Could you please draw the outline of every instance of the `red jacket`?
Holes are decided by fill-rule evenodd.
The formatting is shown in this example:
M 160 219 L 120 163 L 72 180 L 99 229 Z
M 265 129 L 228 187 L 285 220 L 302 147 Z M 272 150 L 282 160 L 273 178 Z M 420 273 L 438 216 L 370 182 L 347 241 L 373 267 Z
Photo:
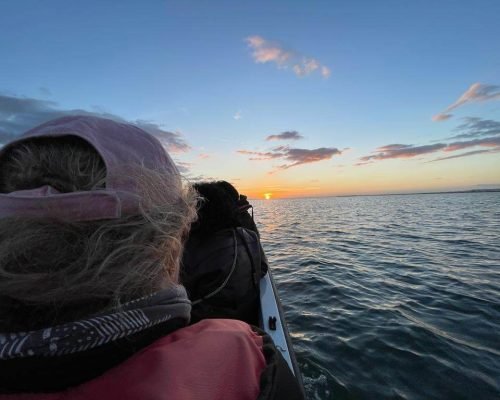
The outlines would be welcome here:
M 54 400 L 79 399 L 136 400 L 183 399 L 187 400 L 204 399 L 255 399 L 259 396 L 261 374 L 266 366 L 266 362 L 263 352 L 263 339 L 246 324 L 235 320 L 212 320 L 202 321 L 194 325 L 176 331 L 156 341 L 119 365 L 90 381 L 61 392 L 41 394 L 24 394 L 0 395 L 0 400 Z

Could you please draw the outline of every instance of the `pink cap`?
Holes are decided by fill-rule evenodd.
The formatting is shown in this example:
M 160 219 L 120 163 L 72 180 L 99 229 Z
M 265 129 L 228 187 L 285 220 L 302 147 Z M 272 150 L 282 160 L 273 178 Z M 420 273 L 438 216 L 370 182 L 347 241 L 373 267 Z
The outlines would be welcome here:
M 136 215 L 140 213 L 140 193 L 135 181 L 131 176 L 130 172 L 142 167 L 169 175 L 177 179 L 181 176 L 173 161 L 156 138 L 135 126 L 106 119 L 88 116 L 69 116 L 50 121 L 32 129 L 13 142 L 9 143 L 0 150 L 0 169 L 2 162 L 2 158 L 11 147 L 32 138 L 49 137 L 76 136 L 85 140 L 94 147 L 104 161 L 106 168 L 106 188 L 88 191 L 60 193 L 49 185 L 29 190 L 22 190 L 0 195 L 0 218 L 17 216 L 34 217 L 51 217 L 71 221 L 87 221 L 118 218 L 129 215 Z

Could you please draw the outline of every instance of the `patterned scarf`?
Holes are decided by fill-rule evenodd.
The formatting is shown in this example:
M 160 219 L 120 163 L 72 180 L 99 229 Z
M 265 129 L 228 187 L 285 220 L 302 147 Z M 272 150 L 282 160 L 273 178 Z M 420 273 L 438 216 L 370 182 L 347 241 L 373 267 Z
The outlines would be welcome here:
M 175 318 L 182 318 L 188 324 L 190 319 L 191 303 L 183 286 L 177 285 L 150 295 L 124 304 L 119 309 L 111 310 L 105 314 L 95 315 L 88 318 L 30 332 L 0 333 L 0 360 L 41 356 L 47 357 L 65 355 L 89 350 L 145 330 L 151 327 Z

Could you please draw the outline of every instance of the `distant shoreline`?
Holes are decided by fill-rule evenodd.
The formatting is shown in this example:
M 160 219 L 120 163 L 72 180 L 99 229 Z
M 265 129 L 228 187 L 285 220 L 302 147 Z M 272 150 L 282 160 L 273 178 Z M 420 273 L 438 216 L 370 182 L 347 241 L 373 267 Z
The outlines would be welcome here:
M 342 198 L 351 197 L 363 197 L 386 196 L 397 196 L 420 195 L 424 195 L 447 194 L 456 194 L 479 193 L 500 192 L 500 188 L 495 188 L 491 189 L 480 189 L 449 191 L 427 192 L 401 193 L 370 194 L 362 194 L 340 195 L 314 196 L 295 197 L 277 198 L 271 200 L 289 200 L 298 199 L 319 198 L 323 198 L 338 197 Z M 250 198 L 250 200 L 266 200 L 261 198 Z
M 480 189 L 449 191 L 427 192 L 402 193 L 397 193 L 375 194 L 371 194 L 349 195 L 343 195 L 327 196 L 330 197 L 357 197 L 364 196 L 362 197 L 369 196 L 389 196 L 412 195 L 421 195 L 444 194 L 460 194 L 473 193 L 496 192 L 500 192 L 500 188 L 496 188 L 494 189 Z

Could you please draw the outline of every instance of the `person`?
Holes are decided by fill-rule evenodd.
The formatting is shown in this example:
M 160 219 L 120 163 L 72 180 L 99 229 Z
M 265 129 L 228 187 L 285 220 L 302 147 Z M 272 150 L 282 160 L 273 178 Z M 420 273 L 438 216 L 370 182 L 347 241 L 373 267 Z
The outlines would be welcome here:
M 184 244 L 196 215 L 197 194 L 192 188 L 184 186 L 175 164 L 157 140 L 136 126 L 90 116 L 68 116 L 41 124 L 0 149 L 0 400 L 31 399 L 256 399 L 303 398 L 296 381 L 269 337 L 261 331 L 241 321 L 224 319 L 208 319 L 189 325 L 191 306 L 184 287 L 179 284 L 179 266 Z
M 253 325 L 258 325 L 260 320 L 260 280 L 268 271 L 267 260 L 260 243 L 260 235 L 252 216 L 247 211 L 252 207 L 245 196 L 239 193 L 233 185 L 225 181 L 203 181 L 193 185 L 200 196 L 198 204 L 198 218 L 192 226 L 182 257 L 181 280 L 192 302 L 191 324 L 206 318 L 229 318 L 241 320 Z

